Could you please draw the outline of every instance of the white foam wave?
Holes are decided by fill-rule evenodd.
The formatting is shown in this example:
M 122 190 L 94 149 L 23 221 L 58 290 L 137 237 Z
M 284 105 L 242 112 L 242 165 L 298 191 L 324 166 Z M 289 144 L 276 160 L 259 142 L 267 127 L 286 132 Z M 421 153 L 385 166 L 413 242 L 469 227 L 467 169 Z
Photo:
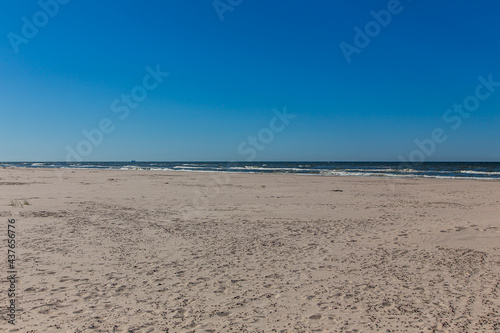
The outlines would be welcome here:
M 460 173 L 470 174 L 487 175 L 500 175 L 500 172 L 492 171 L 483 171 L 465 170 L 461 170 Z
M 144 168 L 132 165 L 125 165 L 127 166 L 123 166 L 118 170 L 145 170 Z
M 207 167 L 199 166 L 193 166 L 183 165 L 181 166 L 175 166 L 172 168 L 179 169 L 198 169 L 205 168 Z
M 307 169 L 297 168 L 277 167 L 273 168 L 269 167 L 251 166 L 245 166 L 244 168 L 240 168 L 240 169 L 253 170 L 272 171 L 307 171 Z M 235 169 L 240 167 L 232 167 L 234 168 L 229 168 L 231 169 Z

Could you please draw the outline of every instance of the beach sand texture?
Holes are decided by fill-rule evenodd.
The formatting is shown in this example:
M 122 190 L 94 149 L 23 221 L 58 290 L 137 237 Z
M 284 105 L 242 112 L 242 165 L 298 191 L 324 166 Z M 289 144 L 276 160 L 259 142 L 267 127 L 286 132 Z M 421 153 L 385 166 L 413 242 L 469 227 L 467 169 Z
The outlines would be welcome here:
M 411 332 L 500 332 L 500 181 L 334 177 L 264 174 L 233 174 L 221 176 L 215 181 L 213 173 L 100 170 L 65 170 L 62 183 L 56 170 L 0 168 L 0 223 L 5 240 L 8 218 L 15 218 L 17 230 L 18 305 L 16 326 L 0 321 L 0 331 L 11 332 Z M 2 318 L 7 314 L 7 283 L 2 280 L 0 302 Z M 6 275 L 7 245 L 1 247 L 2 275 Z M 11 205 L 11 200 L 24 198 L 30 202 L 23 207 Z M 207 197 L 199 197 L 194 193 L 207 193 Z

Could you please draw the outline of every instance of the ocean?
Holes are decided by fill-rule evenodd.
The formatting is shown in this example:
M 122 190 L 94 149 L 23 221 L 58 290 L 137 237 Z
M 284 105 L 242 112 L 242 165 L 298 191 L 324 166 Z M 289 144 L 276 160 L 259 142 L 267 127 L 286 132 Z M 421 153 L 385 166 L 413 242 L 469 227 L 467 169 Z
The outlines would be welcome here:
M 0 162 L 0 167 L 43 168 L 105 169 L 126 170 L 184 171 L 195 172 L 268 173 L 337 176 L 394 177 L 399 178 L 431 178 L 500 180 L 500 162 L 430 162 L 407 164 L 396 162 L 136 162 L 131 162 Z

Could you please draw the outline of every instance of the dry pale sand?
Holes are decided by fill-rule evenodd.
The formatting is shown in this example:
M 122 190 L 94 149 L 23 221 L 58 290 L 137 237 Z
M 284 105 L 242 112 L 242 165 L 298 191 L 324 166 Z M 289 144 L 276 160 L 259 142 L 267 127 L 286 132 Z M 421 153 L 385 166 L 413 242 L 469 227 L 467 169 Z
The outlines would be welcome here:
M 5 239 L 8 217 L 17 219 L 18 310 L 16 327 L 1 321 L 0 332 L 180 332 L 443 332 L 500 331 L 500 181 L 364 178 L 281 175 L 233 174 L 214 179 L 215 174 L 147 171 L 66 170 L 61 183 L 56 171 L 44 169 L 0 169 L 0 225 Z M 7 312 L 6 282 L 2 279 L 0 305 L 3 318 Z M 10 200 L 26 197 L 31 204 L 23 207 L 10 207 Z M 2 263 L 6 263 L 7 247 L 5 242 L 0 253 Z

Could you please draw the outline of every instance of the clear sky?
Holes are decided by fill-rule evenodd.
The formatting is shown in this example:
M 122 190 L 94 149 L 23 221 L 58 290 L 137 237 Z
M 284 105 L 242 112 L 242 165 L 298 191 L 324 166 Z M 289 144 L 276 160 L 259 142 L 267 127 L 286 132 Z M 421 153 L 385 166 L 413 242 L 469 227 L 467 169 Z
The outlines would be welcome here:
M 72 150 L 88 161 L 126 161 L 130 160 L 175 161 L 205 161 L 244 160 L 249 156 L 241 152 L 257 149 L 255 160 L 326 161 L 398 161 L 400 156 L 407 158 L 418 149 L 428 161 L 500 161 L 500 82 L 500 1 L 438 1 L 424 0 L 378 1 L 216 0 L 182 0 L 172 1 L 32 0 L 4 2 L 0 17 L 0 161 L 64 161 Z M 273 109 L 283 113 L 283 108 L 295 118 L 279 119 Z M 465 104 L 472 112 L 453 110 L 453 104 Z M 439 140 L 431 135 L 435 129 L 441 129 Z M 93 133 L 93 143 L 82 132 Z M 99 127 L 104 119 L 105 134 Z

